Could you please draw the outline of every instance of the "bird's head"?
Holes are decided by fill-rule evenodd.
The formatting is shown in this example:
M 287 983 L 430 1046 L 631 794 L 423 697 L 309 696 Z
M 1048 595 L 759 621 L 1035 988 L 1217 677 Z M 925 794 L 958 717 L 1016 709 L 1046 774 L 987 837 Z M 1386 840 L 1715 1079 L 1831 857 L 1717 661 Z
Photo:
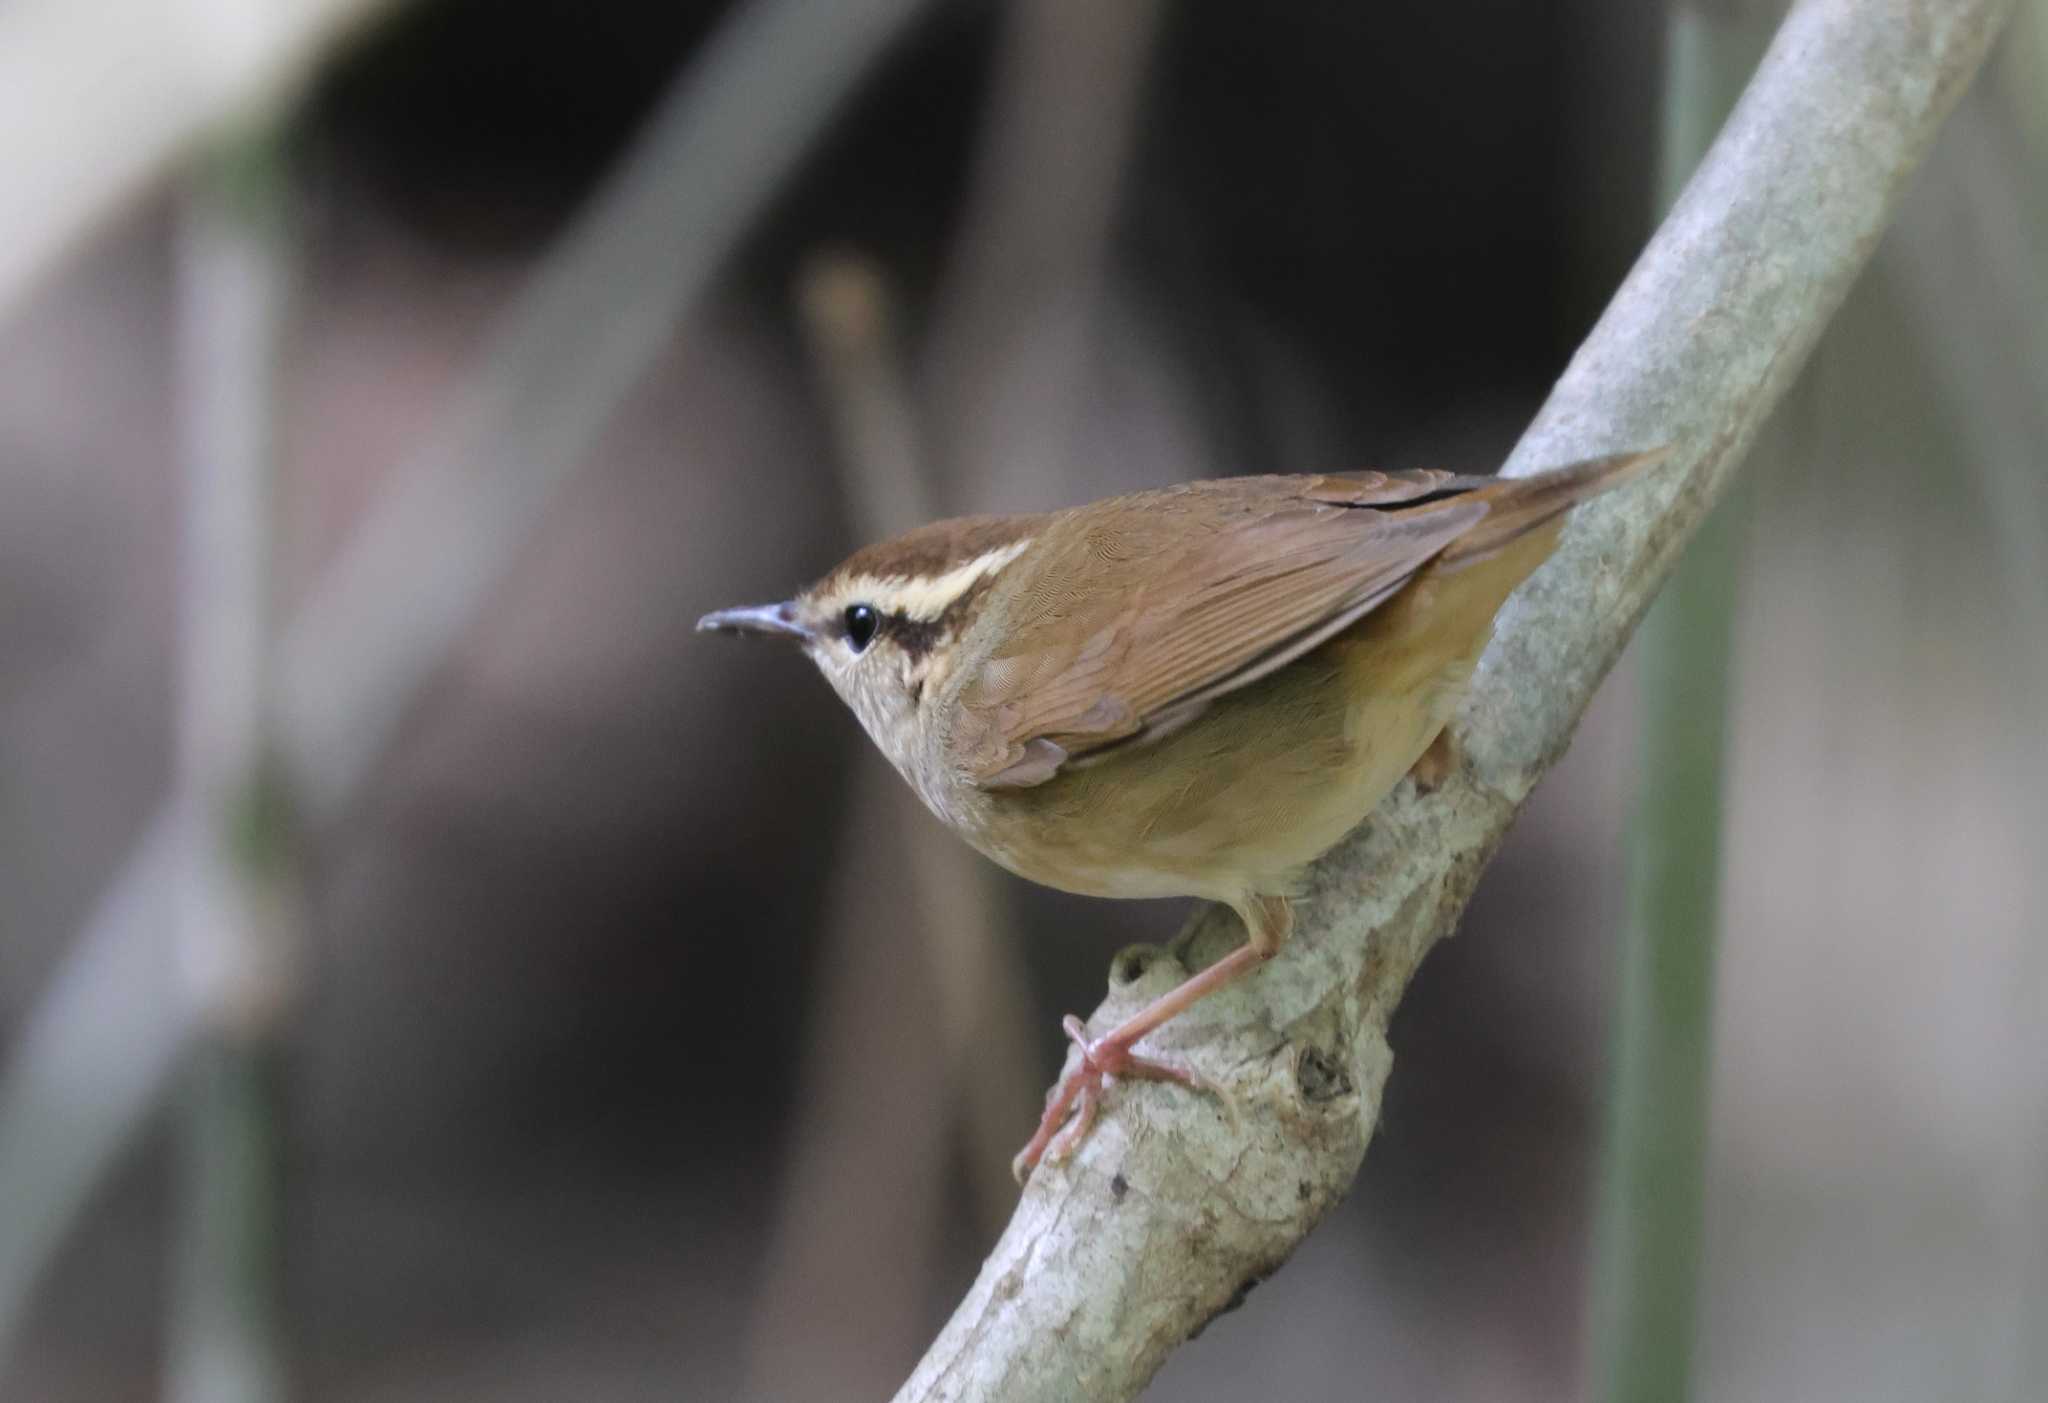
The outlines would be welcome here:
M 1039 518 L 995 516 L 942 521 L 865 548 L 788 601 L 715 611 L 699 620 L 697 629 L 783 638 L 798 643 L 892 761 L 902 767 L 925 719 L 924 703 L 938 694 L 956 659 L 958 647 L 1000 576 L 1029 549 Z

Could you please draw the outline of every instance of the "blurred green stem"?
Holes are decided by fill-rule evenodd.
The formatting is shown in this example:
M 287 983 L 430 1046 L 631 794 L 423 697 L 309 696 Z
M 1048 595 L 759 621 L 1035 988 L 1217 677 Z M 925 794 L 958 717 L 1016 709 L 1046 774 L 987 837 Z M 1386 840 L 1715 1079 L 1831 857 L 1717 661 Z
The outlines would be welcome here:
M 213 1038 L 194 1048 L 184 1079 L 182 1242 L 171 1317 L 174 1322 L 166 1397 L 174 1403 L 264 1403 L 286 1396 L 280 1281 L 281 1119 L 282 1088 L 278 1050 L 274 1040 Z
M 1611 1403 L 1674 1402 L 1690 1396 L 1698 1293 L 1720 861 L 1721 800 L 1732 626 L 1750 475 L 1744 473 L 1704 523 L 1637 634 L 1639 784 L 1630 836 L 1627 925 L 1623 940 L 1595 1252 L 1593 1355 L 1597 1395 Z M 1680 7 L 1670 19 L 1661 203 L 1668 208 L 1708 147 L 1769 41 L 1769 23 L 1735 9 Z
M 281 1100 L 275 1049 L 294 983 L 291 907 L 285 896 L 290 847 L 281 792 L 264 777 L 274 658 L 269 602 L 272 485 L 275 477 L 276 370 L 285 321 L 290 257 L 283 136 L 276 121 L 261 118 L 253 127 L 223 135 L 191 175 L 180 231 L 180 405 L 187 473 L 179 715 L 178 820 L 190 830 L 177 907 L 177 949 L 181 979 L 199 1012 L 201 1035 L 184 1067 L 179 1254 L 170 1305 L 165 1395 L 173 1403 L 268 1403 L 285 1395 L 278 1255 Z

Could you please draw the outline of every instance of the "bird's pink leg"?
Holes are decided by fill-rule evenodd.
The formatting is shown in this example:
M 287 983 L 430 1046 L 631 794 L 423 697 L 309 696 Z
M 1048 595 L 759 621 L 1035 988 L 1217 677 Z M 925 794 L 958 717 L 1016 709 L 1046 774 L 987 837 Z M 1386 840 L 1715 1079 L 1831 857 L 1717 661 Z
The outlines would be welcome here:
M 1135 1054 L 1135 1043 L 1206 996 L 1230 984 L 1264 963 L 1279 947 L 1291 925 L 1291 914 L 1281 898 L 1260 898 L 1251 905 L 1254 916 L 1249 942 L 1158 998 L 1105 1035 L 1091 1041 L 1081 1020 L 1069 1014 L 1062 1027 L 1080 1051 L 1079 1063 L 1052 1087 L 1037 1131 L 1013 1161 L 1013 1171 L 1022 1183 L 1039 1162 L 1048 1157 L 1056 1162 L 1072 1152 L 1093 1125 L 1103 1093 L 1119 1078 L 1169 1080 L 1194 1089 L 1210 1089 L 1206 1080 L 1180 1064 Z

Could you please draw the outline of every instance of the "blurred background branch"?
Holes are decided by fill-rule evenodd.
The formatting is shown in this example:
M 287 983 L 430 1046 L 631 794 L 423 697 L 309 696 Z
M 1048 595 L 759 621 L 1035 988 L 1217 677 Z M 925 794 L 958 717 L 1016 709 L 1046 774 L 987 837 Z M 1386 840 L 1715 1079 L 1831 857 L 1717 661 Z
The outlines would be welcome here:
M 294 799 L 309 825 L 332 821 L 363 781 L 399 719 L 628 388 L 861 77 L 921 7 L 922 0 L 856 0 L 819 9 L 797 0 L 757 0 L 739 10 L 686 74 L 532 284 L 512 304 L 435 433 L 402 464 L 344 552 L 291 622 L 280 645 L 276 734 Z M 0 1238 L 0 1352 L 18 1321 L 32 1283 L 87 1194 L 137 1128 L 193 1032 L 198 1011 L 160 972 L 176 871 L 191 843 L 171 818 L 159 818 L 93 913 L 75 951 L 17 1037 L 0 1084 L 0 1180 L 23 1211 L 6 1215 Z
M 269 1403 L 285 1394 L 282 1280 L 282 1030 L 295 1000 L 299 968 L 288 815 L 266 771 L 274 663 L 271 634 L 279 376 L 291 278 L 291 231 L 283 134 L 264 124 L 222 142 L 198 163 L 185 196 L 180 232 L 181 417 L 187 466 L 178 760 L 180 822 L 190 829 L 175 907 L 182 986 L 167 993 L 193 1006 L 200 1030 L 186 1065 L 180 1102 L 185 1160 L 178 1264 L 172 1283 L 166 1397 L 174 1403 Z
M 924 359 L 934 440 L 942 460 L 956 465 L 951 496 L 975 509 L 1043 509 L 1077 499 L 1070 454 L 1097 352 L 1112 219 L 1136 134 L 1143 85 L 1163 8 L 1159 0 L 1014 0 L 1006 6 L 985 126 L 959 233 L 951 248 Z
M 1722 802 L 1735 613 L 1746 518 L 1757 474 L 1771 470 L 1762 449 L 1751 452 L 1752 465 L 1707 516 L 1642 622 L 1633 650 L 1639 683 L 1637 789 L 1629 831 L 1629 913 L 1622 937 L 1591 1303 L 1593 1368 L 1601 1397 L 1613 1403 L 1652 1398 L 1678 1403 L 1692 1395 L 1705 1177 L 1721 856 Z M 1674 204 L 1758 64 L 1781 6 L 1708 3 L 1674 5 L 1669 15 L 1660 208 Z
M 1038 1059 L 1032 1019 L 1014 991 L 1029 986 L 1018 937 L 987 867 L 917 809 L 896 810 L 898 778 L 877 763 L 868 772 L 890 790 L 889 811 L 910 814 L 902 830 L 911 900 L 904 915 L 934 980 L 931 1018 L 922 1031 L 922 1057 L 940 1056 L 951 1074 L 941 1118 L 959 1120 L 977 1209 L 991 1235 L 1000 1229 L 1016 1196 L 1010 1171 L 1015 1125 L 1038 1102 Z M 840 450 L 840 475 L 856 539 L 877 540 L 946 514 L 910 387 L 899 306 L 878 263 L 851 253 L 825 253 L 807 266 L 799 293 L 804 327 Z
M 486 349 L 430 435 L 410 454 L 295 619 L 284 641 L 280 727 L 294 782 L 316 818 L 338 810 L 388 741 L 391 730 L 569 476 L 582 464 L 596 435 L 855 86 L 926 0 L 855 0 L 822 8 L 791 0 L 753 0 L 732 14 L 647 123 L 617 167 L 489 336 Z
M 871 1349 L 789 1350 L 790 1338 L 828 1332 L 849 1344 L 889 1339 L 912 1351 L 920 1338 L 943 1249 L 944 1216 L 933 1211 L 957 1137 L 980 1221 L 987 1235 L 998 1232 L 1015 1196 L 1009 1143 L 1037 1100 L 1037 1067 L 1018 943 L 987 873 L 968 850 L 935 823 L 878 757 L 866 757 L 845 818 L 816 997 L 800 1074 L 798 1134 L 789 1149 L 751 1328 L 749 1382 L 752 1396 L 800 1402 L 880 1393 L 890 1378 L 851 1378 L 839 1360 L 852 1352 L 883 1360 L 889 1352 Z M 879 539 L 941 515 L 906 374 L 899 314 L 880 267 L 853 253 L 828 250 L 805 263 L 796 292 L 799 325 L 834 434 L 839 481 L 856 539 Z M 908 984 L 911 1018 L 876 1016 Z
M 1721 136 L 1510 459 L 1507 472 L 1525 472 L 1617 447 L 1672 443 L 1676 460 L 1657 484 L 1581 512 L 1556 558 L 1508 605 L 1460 720 L 1469 766 L 1428 799 L 1399 792 L 1362 832 L 1318 866 L 1294 943 L 1236 998 L 1223 995 L 1192 1035 L 1210 1037 L 1202 1069 L 1233 1090 L 1244 1116 L 1223 1120 L 1197 1097 L 1127 1096 L 1068 1167 L 1035 1175 L 1004 1237 L 899 1399 L 1127 1400 L 1145 1386 L 1167 1353 L 1281 1264 L 1351 1181 L 1374 1123 L 1389 1062 L 1383 1031 L 1415 965 L 1456 919 L 1484 862 L 1540 774 L 1561 751 L 1596 685 L 1862 268 L 1939 125 L 1979 67 L 2011 6 L 1988 0 L 1929 13 L 1914 4 L 1808 0 L 1790 14 Z M 1234 922 L 1208 915 L 1187 933 L 1188 949 L 1235 941 Z M 1128 1002 L 1118 989 L 1098 1018 Z
M 825 252 L 806 264 L 798 291 L 799 323 L 834 432 L 838 477 L 854 540 L 876 540 L 956 511 L 1069 501 L 1085 491 L 1068 468 L 1096 350 L 1116 198 L 1125 183 L 1144 79 L 1163 8 L 1152 0 L 1105 5 L 1089 0 L 1013 0 L 1005 5 L 963 213 L 926 335 L 922 396 L 914 388 L 901 314 L 880 265 L 850 254 Z M 824 1326 L 849 1340 L 922 1336 L 943 1218 L 930 1207 L 947 1127 L 960 1124 L 977 1217 L 993 1235 L 1015 1201 L 1008 1160 L 1037 1100 L 1038 1063 L 1017 923 L 1005 918 L 994 874 L 915 806 L 878 761 L 859 774 L 843 839 L 845 888 L 833 901 L 798 1125 L 753 1330 L 749 1384 L 758 1398 L 827 1400 L 887 1388 L 887 1378 L 854 1381 L 829 1360 L 848 1351 L 788 1351 L 787 1339 Z M 874 1016 L 907 981 L 916 981 L 909 1023 Z
M 162 0 L 139 6 L 115 0 L 18 0 L 0 9 L 0 164 L 9 188 L 0 205 L 0 318 L 94 226 L 189 149 L 208 128 L 268 104 L 281 104 L 320 56 L 392 0 L 278 0 L 256 5 L 223 0 Z

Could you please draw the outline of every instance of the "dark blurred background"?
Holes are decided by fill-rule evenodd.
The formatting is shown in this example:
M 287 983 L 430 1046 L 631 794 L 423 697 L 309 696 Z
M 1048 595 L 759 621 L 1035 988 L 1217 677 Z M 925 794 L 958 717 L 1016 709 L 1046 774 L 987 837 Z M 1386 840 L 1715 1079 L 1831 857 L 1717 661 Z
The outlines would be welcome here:
M 276 724 L 281 970 L 253 1028 L 201 1003 L 199 1044 L 255 1049 L 275 1168 L 276 1313 L 290 1395 L 310 1399 L 839 1399 L 886 1396 L 951 1309 L 1008 1210 L 1003 1168 L 1063 1050 L 1057 1015 L 1094 1007 L 1115 947 L 1172 933 L 1185 908 L 1069 899 L 989 873 L 918 810 L 801 659 L 691 634 L 705 609 L 784 595 L 868 538 L 931 513 L 1043 507 L 1207 474 L 1498 463 L 1653 228 L 1668 15 L 1630 1 L 1254 6 L 1019 0 L 923 5 L 764 196 L 718 276 L 617 365 L 613 399 L 578 399 L 582 357 L 519 401 L 568 465 L 546 493 L 499 492 L 485 460 L 450 523 L 533 522 L 475 586 L 443 580 L 434 531 L 416 537 L 424 611 L 444 588 L 476 599 L 347 784 L 300 787 L 289 715 Z M 1700 1381 L 1711 1397 L 2034 1398 L 2048 1385 L 2048 1099 L 2044 1099 L 2042 572 L 2041 14 L 2034 12 L 1938 149 L 1901 225 L 1759 452 L 1739 606 Z M 281 633 L 481 376 L 525 289 L 563 262 L 607 182 L 674 84 L 737 61 L 735 5 L 421 0 L 354 28 L 226 143 L 253 157 L 264 213 L 237 238 L 274 267 L 268 612 Z M 1626 663 L 1400 1011 L 1385 1117 L 1352 1198 L 1282 1273 L 1174 1358 L 1153 1397 L 1554 1399 L 1583 1392 L 1590 1221 L 1634 742 Z M 128 198 L 0 320 L 0 1029 L 17 1050 L 179 770 L 180 585 L 195 293 L 203 178 L 173 173 Z M 185 1053 L 75 1217 L 0 1179 L 0 1212 L 60 1233 L 0 1357 L 0 1396 L 36 1401 L 155 1397 L 175 1368 L 187 1192 Z M 539 324 L 563 344 L 648 310 L 624 260 Z M 722 193 L 699 181 L 638 255 L 680 259 Z M 326 652 L 300 671 L 350 685 L 388 658 Z M 751 123 L 773 129 L 788 96 L 750 70 Z M 115 1063 L 127 1036 L 113 1011 L 91 1015 Z

